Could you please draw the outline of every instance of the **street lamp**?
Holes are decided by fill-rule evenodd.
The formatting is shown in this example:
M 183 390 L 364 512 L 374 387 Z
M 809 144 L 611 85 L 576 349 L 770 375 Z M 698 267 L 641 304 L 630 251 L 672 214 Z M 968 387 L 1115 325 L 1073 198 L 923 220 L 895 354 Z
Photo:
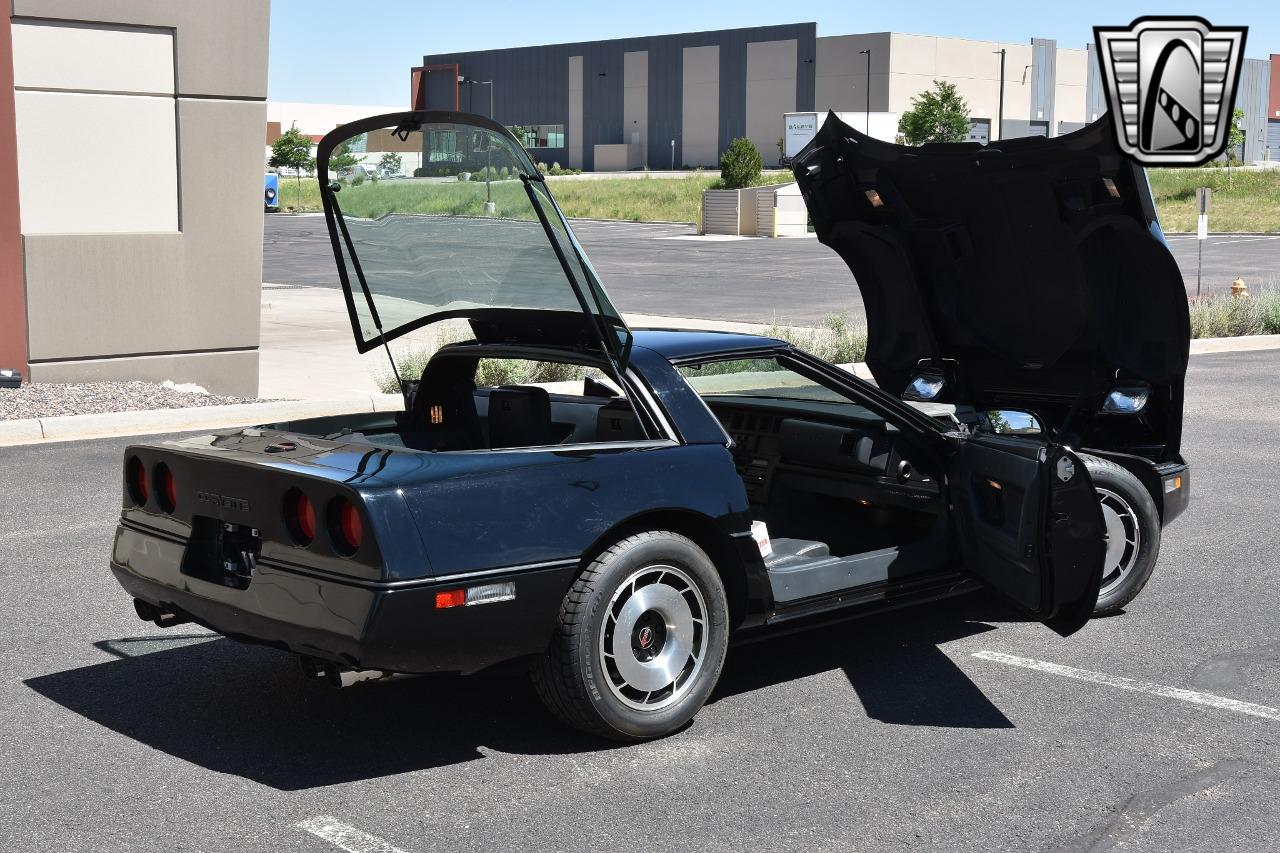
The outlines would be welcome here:
M 494 213 L 496 209 L 491 193 L 491 146 L 486 144 L 486 201 L 484 207 L 486 213 Z M 490 101 L 489 119 L 494 120 L 494 81 L 480 81 L 459 76 L 459 82 L 467 84 L 472 87 L 469 102 L 474 100 L 474 85 L 489 85 Z
M 1004 48 L 992 52 L 1000 54 L 999 89 L 998 114 L 997 124 L 999 139 L 1003 140 L 1004 136 L 1003 131 L 1003 112 L 1005 80 L 1005 72 L 1006 50 Z
M 859 54 L 865 54 L 867 58 L 866 61 L 866 105 L 865 122 L 866 132 L 869 137 L 870 133 L 869 128 L 870 104 L 870 93 L 871 61 L 871 48 L 859 51 Z

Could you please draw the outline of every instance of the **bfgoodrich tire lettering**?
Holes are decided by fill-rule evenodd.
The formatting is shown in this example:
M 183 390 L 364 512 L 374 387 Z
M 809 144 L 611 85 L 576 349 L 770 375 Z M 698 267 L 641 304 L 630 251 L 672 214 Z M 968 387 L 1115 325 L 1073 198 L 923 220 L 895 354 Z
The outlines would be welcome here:
M 728 611 L 723 583 L 711 559 L 689 539 L 673 532 L 654 530 L 631 535 L 603 551 L 579 576 L 562 602 L 557 630 L 546 654 L 532 667 L 534 686 L 551 712 L 569 725 L 600 736 L 620 740 L 640 740 L 664 736 L 686 725 L 704 704 L 718 680 L 727 645 Z
M 1158 512 L 1150 493 L 1134 475 L 1119 465 L 1103 459 L 1082 455 L 1099 497 L 1108 531 L 1107 557 L 1103 572 L 1103 583 L 1094 612 L 1095 616 L 1111 614 L 1120 610 L 1139 594 L 1150 578 L 1159 556 L 1161 528 Z

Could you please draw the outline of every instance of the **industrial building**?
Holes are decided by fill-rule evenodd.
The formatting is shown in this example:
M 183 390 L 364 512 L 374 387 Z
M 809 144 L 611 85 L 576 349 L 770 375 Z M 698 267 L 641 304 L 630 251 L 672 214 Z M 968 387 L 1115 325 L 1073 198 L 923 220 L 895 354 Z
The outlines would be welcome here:
M 777 161 L 784 113 L 827 110 L 901 114 L 910 108 L 911 99 L 938 80 L 954 83 L 971 110 L 971 138 L 980 141 L 1037 134 L 1056 137 L 1096 119 L 1107 107 L 1094 46 L 1064 47 L 1045 37 L 1010 43 L 892 32 L 820 36 L 813 22 L 760 27 L 432 55 L 411 71 L 411 102 L 417 109 L 459 109 L 483 114 L 521 130 L 532 153 L 542 162 L 599 171 L 715 165 L 730 140 L 743 135 L 752 140 L 770 166 Z M 1237 104 L 1246 110 L 1246 161 L 1280 156 L 1280 58 L 1244 61 Z

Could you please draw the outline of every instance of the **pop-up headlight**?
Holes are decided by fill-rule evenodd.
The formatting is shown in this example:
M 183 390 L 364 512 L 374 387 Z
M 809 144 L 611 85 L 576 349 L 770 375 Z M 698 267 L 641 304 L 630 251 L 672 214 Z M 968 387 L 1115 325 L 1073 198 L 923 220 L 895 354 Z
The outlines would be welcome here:
M 929 372 L 922 372 L 916 374 L 902 394 L 902 399 L 909 401 L 922 402 L 928 402 L 936 399 L 944 387 L 945 381 L 943 375 L 939 373 Z
M 1135 414 L 1141 412 L 1146 406 L 1150 392 L 1149 387 L 1143 384 L 1128 384 L 1115 386 L 1108 394 L 1103 404 L 1102 410 L 1107 413 L 1120 414 Z

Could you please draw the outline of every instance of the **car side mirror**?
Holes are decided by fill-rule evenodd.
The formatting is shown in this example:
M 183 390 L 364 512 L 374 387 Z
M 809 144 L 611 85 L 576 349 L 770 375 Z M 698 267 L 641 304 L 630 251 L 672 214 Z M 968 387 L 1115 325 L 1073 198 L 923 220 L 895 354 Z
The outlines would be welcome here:
M 976 431 L 1001 435 L 1016 435 L 1031 436 L 1044 434 L 1044 428 L 1037 416 L 1029 412 L 1018 410 L 989 410 L 983 414 Z

